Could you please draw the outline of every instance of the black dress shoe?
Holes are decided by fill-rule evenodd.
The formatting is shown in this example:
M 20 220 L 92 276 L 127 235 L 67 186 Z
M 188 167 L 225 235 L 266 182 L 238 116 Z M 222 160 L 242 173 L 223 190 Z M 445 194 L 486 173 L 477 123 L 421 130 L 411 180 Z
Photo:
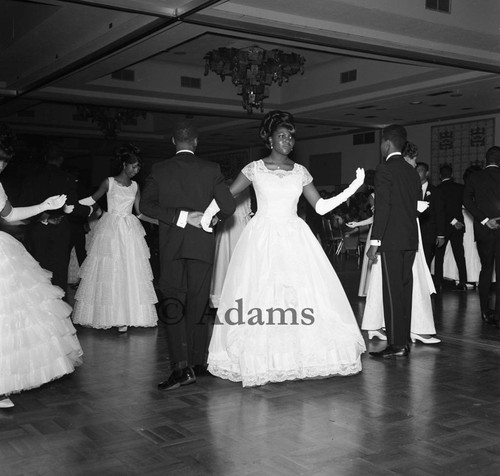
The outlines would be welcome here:
M 211 375 L 207 368 L 207 366 L 205 365 L 197 364 L 199 365 L 195 365 L 193 368 L 194 371 L 196 376 L 209 375 Z
M 161 390 L 172 390 L 180 387 L 181 385 L 179 381 L 175 371 L 171 373 L 171 374 L 167 380 L 163 381 L 158 384 L 158 389 Z
M 467 287 L 465 283 L 458 283 L 451 289 L 454 291 L 467 291 Z
M 382 358 L 387 358 L 406 357 L 410 354 L 410 350 L 408 345 L 404 346 L 397 346 L 389 345 L 383 351 L 375 352 L 369 352 L 373 357 Z
M 196 382 L 196 376 L 194 371 L 192 367 L 187 367 L 183 369 L 181 374 L 177 379 L 178 383 L 182 386 L 192 384 Z
M 481 317 L 483 321 L 484 324 L 490 325 L 494 326 L 499 327 L 499 323 L 495 315 L 495 311 L 491 309 L 487 310 L 489 311 L 483 312 L 481 313 Z

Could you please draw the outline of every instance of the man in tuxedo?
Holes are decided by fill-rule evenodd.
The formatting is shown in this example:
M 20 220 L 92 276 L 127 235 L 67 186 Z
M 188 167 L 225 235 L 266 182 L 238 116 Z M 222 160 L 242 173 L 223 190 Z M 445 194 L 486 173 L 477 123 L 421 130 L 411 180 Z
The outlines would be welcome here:
M 140 203 L 141 212 L 159 220 L 160 277 L 159 284 L 160 295 L 159 312 L 160 318 L 166 325 L 167 338 L 173 371 L 169 377 L 158 385 L 159 390 L 170 390 L 196 382 L 196 371 L 204 371 L 208 346 L 208 326 L 203 320 L 208 301 L 215 247 L 214 235 L 201 229 L 201 219 L 205 210 L 214 198 L 217 202 L 222 217 L 230 216 L 235 211 L 235 201 L 225 183 L 218 164 L 198 158 L 195 153 L 198 143 L 198 137 L 194 124 L 186 120 L 180 122 L 175 126 L 172 140 L 176 148 L 176 155 L 172 158 L 155 164 L 144 186 Z
M 399 125 L 391 125 L 383 129 L 381 141 L 381 152 L 386 161 L 377 167 L 375 178 L 375 210 L 370 245 L 367 255 L 372 262 L 381 259 L 383 278 L 383 293 L 384 315 L 388 345 L 382 352 L 369 352 L 373 357 L 391 358 L 409 356 L 409 344 L 413 285 L 412 268 L 418 246 L 417 205 L 421 192 L 419 177 L 415 170 L 403 157 L 401 152 L 407 141 L 407 133 L 405 128 Z
M 417 162 L 416 167 L 421 183 L 421 195 L 420 199 L 429 203 L 428 209 L 419 214 L 419 220 L 421 231 L 422 243 L 427 264 L 430 271 L 432 260 L 433 260 L 437 249 L 443 246 L 445 242 L 445 207 L 443 198 L 440 190 L 428 182 L 429 171 L 429 167 L 427 163 L 423 162 Z
M 451 246 L 459 274 L 459 282 L 453 289 L 461 292 L 467 290 L 467 273 L 463 243 L 465 230 L 465 224 L 462 210 L 464 186 L 454 181 L 452 167 L 446 164 L 441 166 L 440 171 L 441 182 L 438 188 L 441 192 L 444 203 L 446 228 L 445 233 L 445 240 L 443 246 L 437 248 L 435 254 L 435 271 L 434 273 L 437 289 L 440 289 L 443 281 L 443 268 L 445 252 L 448 241 L 451 243 Z
M 474 233 L 481 264 L 481 269 L 478 284 L 482 319 L 486 323 L 499 326 L 500 316 L 500 146 L 492 146 L 486 153 L 486 166 L 483 170 L 470 175 L 466 182 L 463 201 L 465 206 L 474 217 Z M 489 297 L 492 281 L 494 265 L 496 273 L 496 301 L 495 310 L 491 310 L 489 306 Z
M 89 216 L 94 209 L 90 206 L 78 204 L 77 186 L 73 176 L 61 168 L 64 162 L 64 150 L 57 144 L 53 143 L 48 146 L 45 155 L 46 164 L 43 169 L 29 177 L 25 183 L 22 198 L 25 203 L 40 203 L 50 196 L 61 194 L 67 194 L 66 205 L 61 209 L 48 211 L 33 218 L 34 221 L 30 228 L 30 252 L 43 268 L 52 272 L 52 284 L 59 286 L 66 291 L 71 248 L 71 226 L 67 216 L 69 214 L 84 218 Z

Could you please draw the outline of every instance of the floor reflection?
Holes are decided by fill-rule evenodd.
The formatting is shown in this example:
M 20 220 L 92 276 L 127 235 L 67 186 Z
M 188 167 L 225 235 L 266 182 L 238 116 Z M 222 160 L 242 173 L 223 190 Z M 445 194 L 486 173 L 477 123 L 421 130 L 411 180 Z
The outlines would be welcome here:
M 155 385 L 168 375 L 165 328 L 133 329 L 120 335 L 114 330 L 77 329 L 84 352 L 84 365 L 71 375 L 40 388 L 14 396 L 15 409 L 0 412 L 0 465 L 2 474 L 157 475 L 370 475 L 402 474 L 439 475 L 497 474 L 500 467 L 498 428 L 500 424 L 500 382 L 498 370 L 500 330 L 481 324 L 477 291 L 455 292 L 445 289 L 434 301 L 437 329 L 443 344 L 432 346 L 417 343 L 412 345 L 409 359 L 379 360 L 363 354 L 363 371 L 355 376 L 282 383 L 250 388 L 209 376 L 199 376 L 197 383 L 171 392 L 159 392 Z M 336 269 L 360 323 L 365 300 L 356 296 L 359 276 L 356 263 L 346 260 Z M 378 350 L 386 346 L 382 341 L 369 341 L 366 350 Z

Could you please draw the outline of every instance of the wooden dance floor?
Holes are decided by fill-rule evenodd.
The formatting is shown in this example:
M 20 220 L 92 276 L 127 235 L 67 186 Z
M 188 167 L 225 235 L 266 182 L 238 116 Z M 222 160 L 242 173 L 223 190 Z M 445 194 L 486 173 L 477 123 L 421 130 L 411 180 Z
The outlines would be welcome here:
M 282 383 L 250 388 L 209 376 L 200 377 L 197 383 L 171 392 L 159 392 L 155 385 L 168 375 L 168 362 L 165 358 L 165 329 L 133 329 L 122 336 L 114 330 L 102 331 L 78 328 L 78 333 L 84 352 L 84 365 L 71 375 L 37 389 L 13 396 L 14 408 L 0 411 L 0 475 L 100 475 L 218 475 L 284 475 L 496 475 L 500 474 L 500 330 L 481 324 L 477 291 L 455 292 L 445 289 L 435 302 L 438 333 L 444 342 L 436 346 L 413 344 L 409 360 L 380 361 L 363 354 L 363 372 L 356 376 Z M 335 265 L 348 294 L 357 317 L 361 317 L 364 301 L 356 296 L 358 275 L 355 263 L 348 260 Z M 369 350 L 384 348 L 385 343 L 368 343 Z

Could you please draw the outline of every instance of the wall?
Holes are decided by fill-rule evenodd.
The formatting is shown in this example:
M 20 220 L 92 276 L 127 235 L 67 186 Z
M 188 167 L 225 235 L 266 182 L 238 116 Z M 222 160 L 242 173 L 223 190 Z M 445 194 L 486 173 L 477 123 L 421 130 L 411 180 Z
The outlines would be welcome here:
M 484 156 L 487 149 L 492 145 L 500 145 L 500 114 L 492 114 L 490 115 L 478 116 L 423 124 L 407 127 L 409 139 L 419 146 L 419 160 L 427 162 L 431 165 L 431 177 L 430 181 L 434 183 L 438 182 L 439 170 L 439 165 L 436 160 L 436 157 L 432 157 L 431 131 L 433 126 L 444 126 L 479 121 L 483 121 L 486 119 L 494 119 L 493 138 L 489 140 L 487 146 L 476 149 L 472 146 L 469 151 L 474 150 L 473 157 L 468 157 L 458 158 L 458 164 L 453 165 L 456 180 L 461 182 L 463 173 L 470 164 L 472 158 L 479 158 L 480 161 L 484 160 Z M 453 160 L 445 160 L 450 164 Z
M 309 166 L 309 156 L 323 154 L 330 152 L 340 152 L 342 156 L 341 177 L 331 177 L 331 185 L 349 184 L 355 177 L 355 172 L 357 167 L 362 167 L 366 169 L 374 169 L 380 161 L 379 137 L 377 133 L 375 143 L 353 146 L 352 134 L 344 136 L 337 136 L 326 138 L 312 140 L 298 141 L 295 146 L 293 154 L 293 159 L 307 167 Z M 321 187 L 327 190 L 328 187 Z
M 353 146 L 352 134 L 344 136 L 339 136 L 310 140 L 298 141 L 295 146 L 292 158 L 307 167 L 309 163 L 309 156 L 313 155 L 338 152 L 342 153 L 342 160 L 341 177 L 331 177 L 332 190 L 334 185 L 350 183 L 354 177 L 356 168 L 361 167 L 374 169 L 381 160 L 379 146 L 380 136 L 376 134 L 375 144 L 370 144 Z M 431 148 L 431 126 L 460 123 L 489 118 L 495 118 L 494 139 L 494 145 L 500 145 L 500 114 L 490 114 L 488 115 L 470 117 L 445 121 L 438 121 L 430 123 L 407 126 L 409 140 L 418 145 L 420 153 L 420 160 L 430 162 Z M 298 133 L 300 140 L 300 129 Z

